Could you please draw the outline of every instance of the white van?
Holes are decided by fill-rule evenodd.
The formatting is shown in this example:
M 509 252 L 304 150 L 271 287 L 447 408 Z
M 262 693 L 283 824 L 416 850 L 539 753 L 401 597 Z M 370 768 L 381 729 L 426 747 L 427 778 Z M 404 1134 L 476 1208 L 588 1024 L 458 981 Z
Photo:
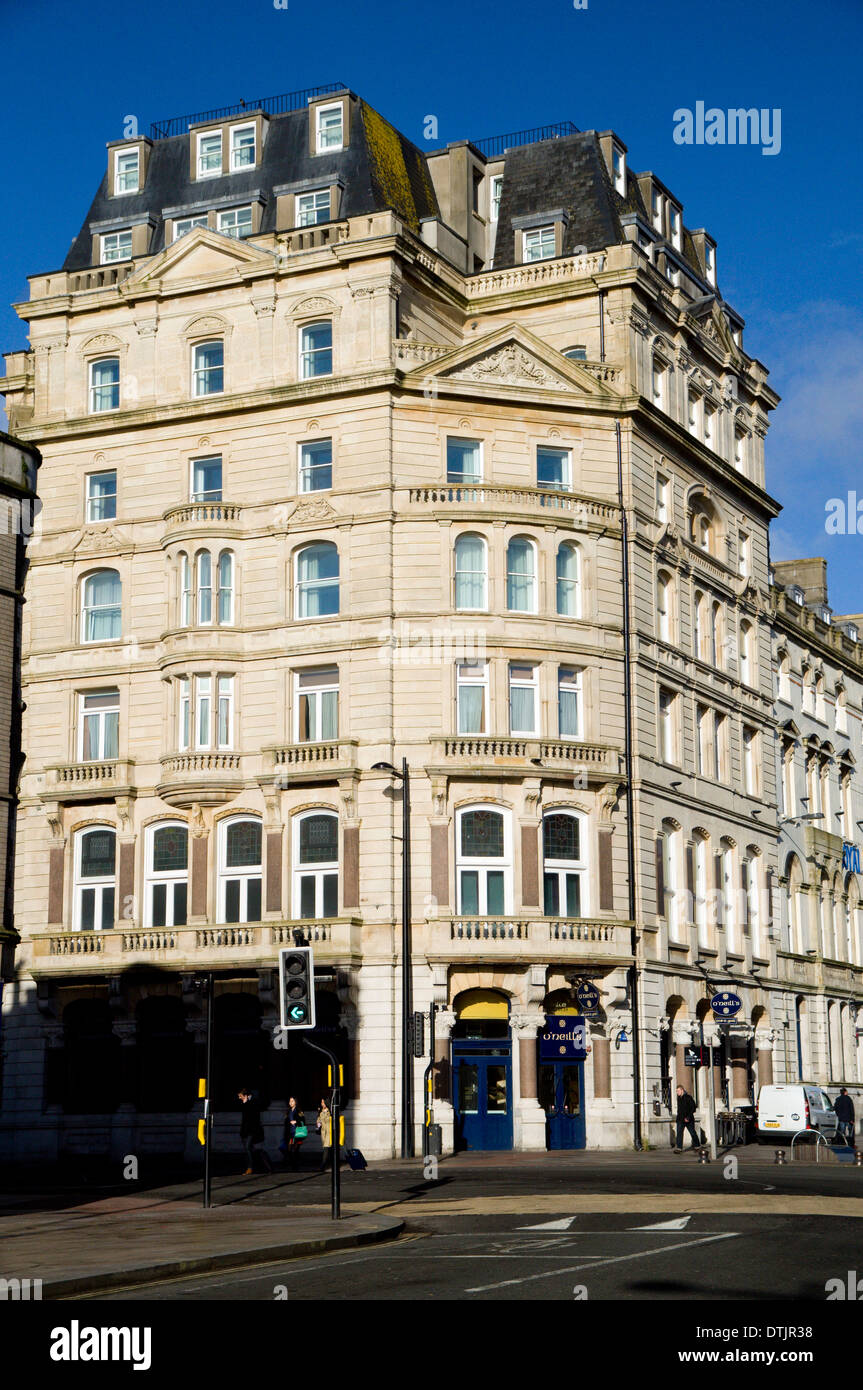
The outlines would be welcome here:
M 804 1084 L 769 1084 L 761 1087 L 757 1107 L 757 1137 L 760 1144 L 772 1138 L 788 1140 L 801 1130 L 818 1130 L 830 1144 L 839 1138 L 838 1121 L 830 1099 L 820 1087 Z

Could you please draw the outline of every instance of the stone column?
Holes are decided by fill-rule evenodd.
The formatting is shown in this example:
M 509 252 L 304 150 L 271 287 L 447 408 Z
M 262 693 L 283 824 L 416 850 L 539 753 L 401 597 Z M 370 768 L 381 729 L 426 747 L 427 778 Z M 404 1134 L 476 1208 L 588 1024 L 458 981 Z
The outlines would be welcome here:
M 772 1030 L 756 1030 L 755 1038 L 756 1058 L 756 1077 L 758 1087 L 773 1084 L 773 1049 L 774 1045 Z
M 546 1018 L 545 1013 L 538 1010 L 531 1010 L 512 1014 L 510 1022 L 513 1038 L 518 1046 L 519 1078 L 519 1096 L 514 1098 L 514 1147 L 523 1150 L 546 1150 L 546 1118 L 538 1100 L 537 1061 L 537 1033 L 545 1026 Z
M 732 1105 L 736 1102 L 749 1103 L 748 1065 L 748 1039 L 736 1036 L 730 1040 L 731 1088 L 731 1101 Z
M 611 1079 L 610 1040 L 604 1036 L 593 1036 L 591 1040 L 593 1049 L 594 1098 L 598 1100 L 611 1100 Z
M 114 1019 L 112 1033 L 120 1039 L 121 1047 L 120 1072 L 121 1082 L 121 1101 L 111 1121 L 111 1139 L 110 1152 L 113 1159 L 122 1160 L 129 1156 L 137 1156 L 137 1138 L 139 1134 L 136 1104 L 137 1094 L 137 1022 L 133 1019 Z
M 258 338 L 258 368 L 260 379 L 265 384 L 273 383 L 274 375 L 273 329 L 274 323 L 275 299 L 271 296 L 253 297 L 251 302 L 257 320 Z
M 696 1070 L 687 1066 L 685 1062 L 685 1048 L 694 1046 L 692 1034 L 690 1027 L 682 1024 L 674 1024 L 672 1036 L 675 1047 L 675 1075 L 672 1086 L 672 1114 L 676 1109 L 676 1086 L 680 1085 L 697 1099 Z
M 209 835 L 200 806 L 196 804 L 192 809 L 189 823 L 190 833 L 190 854 L 189 873 L 190 877 L 188 921 L 190 925 L 205 925 L 207 921 L 208 891 L 208 849 Z

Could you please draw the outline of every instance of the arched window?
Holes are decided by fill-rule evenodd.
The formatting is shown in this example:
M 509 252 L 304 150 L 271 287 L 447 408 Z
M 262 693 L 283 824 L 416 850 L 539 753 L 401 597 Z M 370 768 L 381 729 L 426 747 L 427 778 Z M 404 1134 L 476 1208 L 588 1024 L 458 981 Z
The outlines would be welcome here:
M 119 573 L 111 568 L 92 573 L 83 581 L 81 615 L 82 622 L 81 633 L 81 642 L 102 642 L 116 640 L 121 637 L 121 604 L 122 588 Z
M 208 342 L 196 344 L 192 352 L 192 394 L 197 397 L 220 393 L 224 390 L 224 345 L 220 339 Z
M 319 542 L 306 547 L 297 554 L 296 610 L 297 618 L 311 618 L 339 614 L 339 557 L 336 545 L 329 542 Z
M 196 614 L 198 625 L 212 625 L 212 559 L 208 551 L 199 551 L 195 560 L 197 597 Z
M 734 848 L 729 840 L 723 839 L 720 844 L 720 871 L 722 920 L 726 935 L 726 950 L 737 953 L 740 949 L 739 930 L 739 917 L 736 898 L 734 878 Z
M 848 731 L 847 708 L 847 694 L 845 688 L 841 685 L 836 688 L 836 714 L 835 719 L 837 732 L 847 735 Z
M 149 828 L 147 835 L 145 924 L 150 927 L 184 925 L 187 919 L 188 851 L 188 829 L 182 821 L 160 823 Z
M 694 893 L 693 916 L 697 929 L 699 946 L 713 947 L 713 930 L 715 912 L 708 912 L 709 896 L 709 871 L 710 855 L 709 840 L 704 833 L 695 834 L 693 842 Z
M 111 357 L 90 362 L 89 377 L 90 381 L 89 400 L 90 413 L 99 413 L 118 409 L 120 402 L 120 364 L 119 357 Z
M 803 891 L 802 873 L 799 861 L 795 855 L 790 855 L 786 864 L 786 912 L 788 931 L 788 949 L 794 954 L 803 954 L 806 949 L 808 933 L 805 912 L 806 897 Z
M 558 547 L 556 566 L 556 606 L 558 615 L 570 617 L 580 617 L 580 559 L 578 547 L 571 543 L 565 542 Z
M 740 682 L 751 687 L 754 683 L 753 638 L 752 625 L 745 620 L 740 623 L 739 652 Z
M 761 907 L 760 856 L 755 847 L 749 847 L 742 860 L 742 904 L 744 915 L 744 934 L 750 937 L 752 953 L 758 957 L 761 953 Z
M 834 957 L 833 940 L 833 918 L 830 891 L 830 883 L 827 873 L 822 871 L 820 882 L 820 893 L 819 897 L 820 915 L 821 950 L 824 956 L 830 959 Z
M 711 607 L 710 650 L 711 665 L 724 670 L 726 664 L 725 657 L 725 643 L 724 634 L 725 630 L 723 610 L 719 602 L 715 600 Z
M 333 371 L 333 334 L 331 321 L 324 321 L 304 326 L 300 330 L 300 379 L 311 379 L 325 375 L 331 375 Z
M 187 554 L 181 553 L 179 557 L 180 620 L 180 625 L 185 627 L 191 626 L 192 618 L 192 597 L 193 593 L 191 564 Z
M 671 576 L 665 571 L 659 571 L 657 578 L 657 635 L 660 641 L 668 643 L 672 642 L 672 595 L 673 591 Z
M 337 814 L 321 811 L 310 811 L 295 816 L 293 824 L 294 842 L 293 848 L 294 874 L 293 912 L 295 917 L 303 919 L 332 918 L 339 916 L 339 823 Z
M 660 915 L 665 917 L 671 938 L 679 938 L 686 918 L 684 898 L 682 891 L 681 846 L 681 830 L 673 820 L 663 820 L 659 840 L 660 860 L 658 864 L 657 907 Z
M 459 913 L 469 916 L 507 915 L 512 911 L 511 846 L 509 816 L 497 809 L 483 806 L 467 808 L 458 812 L 456 820 L 456 875 Z
M 76 930 L 105 930 L 114 926 L 116 914 L 115 901 L 116 879 L 116 832 L 109 826 L 101 825 L 78 832 L 75 838 L 74 869 L 74 925 Z
M 808 662 L 804 662 L 802 669 L 802 704 L 803 712 L 808 713 L 814 713 L 814 673 L 812 667 Z
M 693 647 L 695 658 L 702 659 L 704 655 L 704 648 L 706 640 L 705 617 L 706 600 L 703 592 L 695 591 L 693 602 Z
M 791 668 L 790 657 L 786 651 L 781 651 L 778 655 L 778 697 L 788 703 L 791 699 Z
M 261 821 L 258 817 L 240 816 L 221 822 L 219 826 L 219 921 L 226 923 L 257 922 L 261 920 L 262 851 L 262 832 Z
M 821 721 L 826 723 L 825 690 L 825 681 L 823 673 L 819 673 L 815 680 L 815 717 Z
M 488 607 L 488 577 L 487 544 L 482 536 L 465 534 L 458 537 L 454 547 L 455 573 L 454 606 L 457 611 L 479 610 L 484 612 Z
M 217 617 L 219 625 L 231 625 L 233 621 L 233 553 L 227 550 L 221 552 L 218 562 L 218 594 Z
M 507 607 L 509 611 L 528 613 L 536 613 L 536 549 L 534 543 L 526 537 L 516 537 L 509 541 L 507 549 Z
M 545 915 L 551 917 L 580 917 L 588 912 L 587 893 L 588 886 L 586 828 L 583 817 L 572 812 L 552 811 L 543 816 L 543 898 Z

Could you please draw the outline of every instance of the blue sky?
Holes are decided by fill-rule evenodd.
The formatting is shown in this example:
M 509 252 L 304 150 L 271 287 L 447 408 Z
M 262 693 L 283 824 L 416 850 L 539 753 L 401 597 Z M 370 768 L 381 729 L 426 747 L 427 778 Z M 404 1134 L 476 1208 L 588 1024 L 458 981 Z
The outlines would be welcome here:
M 863 534 L 830 536 L 824 530 L 826 500 L 863 488 L 863 306 L 859 73 L 863 20 L 862 1 L 729 0 L 680 9 L 627 0 L 587 0 L 587 9 L 574 9 L 573 0 L 439 0 L 433 5 L 409 6 L 402 0 L 290 0 L 278 10 L 272 0 L 153 0 L 145 7 L 116 7 L 91 24 L 66 0 L 0 0 L 4 42 L 0 159 L 7 209 L 7 239 L 0 269 L 0 352 L 26 347 L 26 329 L 9 305 L 26 297 L 26 275 L 60 266 L 103 174 L 106 140 L 119 138 L 130 113 L 145 131 L 151 120 L 339 80 L 360 93 L 421 146 L 425 116 L 437 115 L 440 141 L 487 136 L 568 118 L 581 128 L 615 129 L 628 146 L 631 166 L 654 171 L 683 202 L 686 225 L 707 228 L 718 242 L 720 288 L 747 322 L 745 346 L 770 369 L 772 385 L 783 397 L 768 437 L 768 488 L 785 506 L 773 532 L 774 556 L 826 554 L 835 611 L 863 611 Z M 781 109 L 781 150 L 772 157 L 751 146 L 675 145 L 673 112 L 700 101 L 715 107 Z

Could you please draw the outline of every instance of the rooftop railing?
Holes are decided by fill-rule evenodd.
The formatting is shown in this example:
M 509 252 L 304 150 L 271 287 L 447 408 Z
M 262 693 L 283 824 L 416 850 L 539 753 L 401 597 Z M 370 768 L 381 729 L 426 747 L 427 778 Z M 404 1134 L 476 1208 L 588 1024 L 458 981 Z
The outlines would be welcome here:
M 501 155 L 509 148 L 536 143 L 580 133 L 579 129 L 572 121 L 562 121 L 520 131 L 470 142 L 488 158 L 493 158 Z
M 153 122 L 150 126 L 150 138 L 162 139 L 186 133 L 193 125 L 227 118 L 256 110 L 262 110 L 274 116 L 305 109 L 310 99 L 347 89 L 345 83 L 335 82 L 284 94 L 251 100 L 242 100 L 237 104 Z

